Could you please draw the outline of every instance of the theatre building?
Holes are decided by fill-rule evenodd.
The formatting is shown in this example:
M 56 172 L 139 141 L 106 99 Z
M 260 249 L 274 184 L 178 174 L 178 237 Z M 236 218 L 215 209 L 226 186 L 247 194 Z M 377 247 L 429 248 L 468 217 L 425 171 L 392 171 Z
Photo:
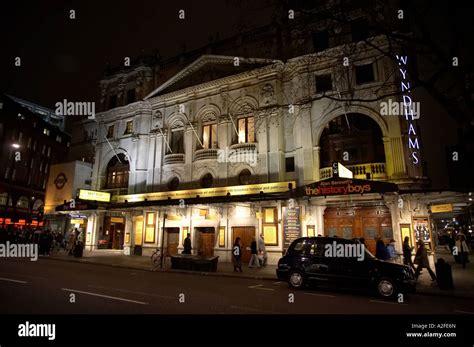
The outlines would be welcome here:
M 425 191 L 430 179 L 426 175 L 420 136 L 421 130 L 414 119 L 407 122 L 405 116 L 381 116 L 380 102 L 402 102 L 400 69 L 393 59 L 380 54 L 390 44 L 381 36 L 369 36 L 370 45 L 354 34 L 351 42 L 341 43 L 330 35 L 328 47 L 314 47 L 305 52 L 294 46 L 298 40 L 288 40 L 288 49 L 299 54 L 279 60 L 272 56 L 236 56 L 230 53 L 210 54 L 200 51 L 188 61 L 179 60 L 160 63 L 141 62 L 135 69 L 121 70 L 102 80 L 101 112 L 96 114 L 96 120 L 83 120 L 81 126 L 96 137 L 90 189 L 100 193 L 110 193 L 111 199 L 89 215 L 87 247 L 91 249 L 108 248 L 122 250 L 125 254 L 149 256 L 162 243 L 167 255 L 181 252 L 185 236 L 190 233 L 194 254 L 200 248 L 204 255 L 218 255 L 220 261 L 230 261 L 233 241 L 240 236 L 245 249 L 254 237 L 263 232 L 270 263 L 275 264 L 292 241 L 299 236 L 334 235 L 344 238 L 363 238 L 373 252 L 376 238 L 395 239 L 400 252 L 403 237 L 408 235 L 412 243 L 420 237 L 432 248 L 436 247 L 431 231 L 430 214 L 430 194 L 439 194 Z M 376 101 L 342 103 L 333 99 L 351 93 L 355 101 L 383 93 L 382 97 Z M 301 31 L 303 36 L 320 31 L 315 23 Z M 340 63 L 348 51 L 351 63 L 348 68 Z M 310 42 L 302 37 L 301 48 Z M 245 250 L 244 262 L 250 255 Z

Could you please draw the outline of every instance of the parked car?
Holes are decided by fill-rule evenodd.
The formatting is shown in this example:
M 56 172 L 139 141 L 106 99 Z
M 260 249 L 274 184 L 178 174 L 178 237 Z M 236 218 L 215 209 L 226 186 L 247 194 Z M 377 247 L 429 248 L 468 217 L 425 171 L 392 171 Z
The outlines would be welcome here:
M 303 237 L 292 242 L 285 255 L 279 260 L 276 272 L 278 279 L 288 281 L 290 287 L 298 289 L 310 284 L 323 284 L 331 286 L 369 289 L 374 291 L 383 297 L 392 298 L 399 293 L 415 292 L 416 282 L 413 270 L 404 265 L 383 261 L 376 258 L 357 241 L 331 237 Z M 341 256 L 341 254 L 330 254 L 327 249 L 337 247 L 348 249 L 360 249 L 364 252 L 362 256 Z

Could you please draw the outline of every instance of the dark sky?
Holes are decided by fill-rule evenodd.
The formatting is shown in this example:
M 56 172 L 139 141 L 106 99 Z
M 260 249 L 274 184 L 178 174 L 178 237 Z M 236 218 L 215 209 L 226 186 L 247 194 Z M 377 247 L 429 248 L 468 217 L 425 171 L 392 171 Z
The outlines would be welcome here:
M 2 35 L 0 50 L 0 91 L 52 108 L 56 102 L 65 98 L 71 101 L 94 101 L 98 93 L 97 87 L 107 61 L 115 65 L 122 63 L 125 56 L 136 57 L 143 50 L 150 54 L 157 48 L 163 58 L 181 53 L 183 42 L 188 50 L 208 44 L 209 36 L 218 33 L 220 38 L 235 34 L 241 25 L 253 26 L 267 23 L 272 16 L 268 1 L 211 0 L 199 1 L 163 1 L 153 0 L 105 1 L 75 0 L 21 1 L 2 1 L 0 5 L 0 27 Z M 183 22 L 177 18 L 179 9 L 184 9 L 186 18 Z M 21 67 L 14 67 L 14 58 L 21 57 Z M 73 8 L 76 13 L 76 20 L 69 19 L 69 12 Z

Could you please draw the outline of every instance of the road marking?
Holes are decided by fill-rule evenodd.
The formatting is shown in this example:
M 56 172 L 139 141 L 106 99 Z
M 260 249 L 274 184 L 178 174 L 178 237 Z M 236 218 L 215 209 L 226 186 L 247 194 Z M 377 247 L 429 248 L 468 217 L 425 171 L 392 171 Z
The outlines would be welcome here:
M 17 280 L 5 278 L 0 278 L 0 280 L 12 282 L 25 284 L 29 282 Z
M 399 303 L 391 302 L 376 300 L 370 300 L 370 302 L 379 303 L 387 304 L 398 305 L 408 305 L 405 303 Z
M 48 278 L 38 276 L 34 276 L 21 274 L 12 273 L 0 272 L 0 274 L 5 275 L 12 275 L 20 277 L 31 278 L 37 279 L 48 280 Z
M 303 293 L 303 294 L 316 296 L 329 297 L 335 297 L 337 296 L 325 294 L 309 293 Z
M 453 311 L 459 313 L 474 314 L 474 312 L 465 311 L 459 310 L 455 310 Z
M 264 288 L 262 284 L 260 284 L 258 285 L 250 286 L 247 288 L 252 289 L 257 289 L 262 290 L 273 291 L 276 289 L 268 288 Z
M 133 291 L 109 287 L 92 285 L 87 285 L 90 287 L 102 289 L 114 290 L 116 291 L 134 294 L 144 295 L 162 298 L 171 299 L 177 299 L 174 297 L 148 293 L 144 292 Z
M 66 291 L 79 293 L 88 295 L 102 297 L 116 300 L 134 303 L 144 305 L 148 305 L 148 303 L 139 301 L 132 300 L 116 297 L 106 295 L 95 293 L 82 291 L 68 288 L 61 288 L 61 290 Z
M 271 313 L 275 314 L 280 312 L 265 310 L 261 309 L 257 309 L 248 307 L 232 305 L 228 307 L 232 309 L 244 310 L 256 312 L 263 313 Z

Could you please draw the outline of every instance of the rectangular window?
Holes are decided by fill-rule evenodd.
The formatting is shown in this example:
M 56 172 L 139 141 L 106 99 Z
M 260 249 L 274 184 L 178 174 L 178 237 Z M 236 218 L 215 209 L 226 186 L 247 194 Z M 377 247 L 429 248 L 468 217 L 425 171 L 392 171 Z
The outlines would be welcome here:
M 114 125 L 112 125 L 108 127 L 107 136 L 107 138 L 112 138 L 114 134 Z
M 43 145 L 42 148 L 42 155 L 44 155 L 46 150 L 46 145 Z
M 133 130 L 133 121 L 127 121 L 126 123 L 126 127 L 124 135 L 128 134 L 132 134 Z
M 50 135 L 50 130 L 45 128 L 44 127 L 43 134 L 44 134 L 48 136 Z
M 217 124 L 210 124 L 208 125 L 204 125 L 203 128 L 202 140 L 203 144 L 203 148 L 207 148 L 208 149 L 213 148 L 217 148 Z
M 295 166 L 294 157 L 287 157 L 286 159 L 285 157 L 286 163 L 286 172 L 294 172 L 295 170 Z
M 171 144 L 170 142 L 171 149 L 173 153 L 184 153 L 184 131 L 182 130 L 175 130 L 171 132 Z
M 43 170 L 43 162 L 40 162 L 39 171 L 42 172 Z
M 57 134 L 56 141 L 60 143 L 62 142 L 62 137 L 58 135 Z
M 28 139 L 27 148 L 31 148 L 32 140 L 32 139 L 30 136 Z
M 320 75 L 316 76 L 316 92 L 318 93 L 322 93 L 328 91 L 332 91 L 333 89 L 332 82 L 332 78 L 331 74 L 323 74 L 325 75 Z
M 329 38 L 328 31 L 322 31 L 313 34 L 313 44 L 314 52 L 316 53 L 324 50 L 329 48 Z
M 50 157 L 51 153 L 51 147 L 48 147 L 47 156 L 48 157 Z
M 254 117 L 245 117 L 247 118 L 242 118 L 238 120 L 238 143 L 251 143 L 255 142 L 255 130 Z
M 135 102 L 136 92 L 135 94 L 135 89 L 131 89 L 127 91 L 127 103 L 131 103 Z
M 146 213 L 146 219 L 145 238 L 145 243 L 154 243 L 155 241 L 155 213 L 151 212 L 147 212 L 149 213 Z
M 373 82 L 375 80 L 373 64 L 369 63 L 370 64 L 360 65 L 355 67 L 356 79 L 356 84 L 361 84 Z
M 33 146 L 33 150 L 35 151 L 37 147 L 37 142 L 35 139 Z
M 23 133 L 21 132 L 19 132 L 18 141 L 18 142 L 21 146 L 21 142 L 23 137 Z

